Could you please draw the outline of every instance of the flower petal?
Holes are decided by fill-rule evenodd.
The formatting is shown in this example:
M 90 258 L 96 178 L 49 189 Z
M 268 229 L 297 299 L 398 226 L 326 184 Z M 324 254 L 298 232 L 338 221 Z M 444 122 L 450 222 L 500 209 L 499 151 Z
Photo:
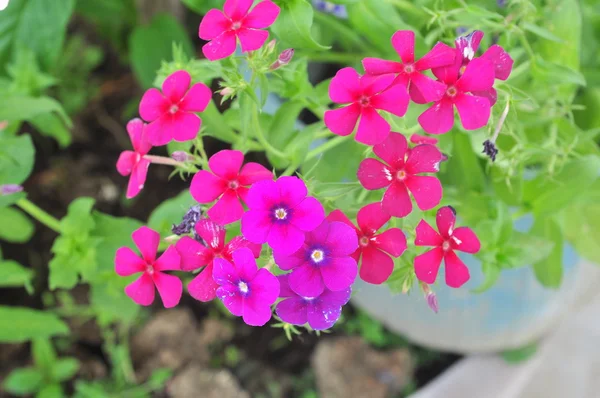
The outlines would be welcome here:
M 405 236 L 403 232 L 398 228 L 391 228 L 378 235 L 374 236 L 371 241 L 376 247 L 380 249 L 394 257 L 398 257 L 402 255 L 407 248 L 407 241 Z
M 439 42 L 434 45 L 434 46 L 430 51 L 419 60 L 414 65 L 417 70 L 422 71 L 434 68 L 442 67 L 446 66 L 453 65 L 455 61 L 455 57 L 457 56 L 456 50 L 443 43 Z
M 308 322 L 307 313 L 307 302 L 303 298 L 296 296 L 283 300 L 277 304 L 276 311 L 277 316 L 282 320 L 287 323 L 294 325 L 300 326 L 305 324 Z
M 355 228 L 348 225 L 342 222 L 331 222 L 329 225 L 329 229 L 325 244 L 328 249 L 329 255 L 337 257 L 351 255 L 358 247 L 358 237 Z
M 130 199 L 136 196 L 143 188 L 145 183 L 150 162 L 149 160 L 142 158 L 134 167 L 131 174 L 127 189 L 126 198 Z
M 269 35 L 268 31 L 264 30 L 248 29 L 243 28 L 237 31 L 237 36 L 241 44 L 242 52 L 254 51 L 258 49 L 263 46 Z
M 237 284 L 239 281 L 239 276 L 236 267 L 229 261 L 219 257 L 218 257 L 213 260 L 213 265 L 212 276 L 214 281 L 221 286 L 225 286 L 229 284 L 235 285 L 237 289 Z M 239 294 L 239 290 L 235 290 L 238 292 Z
M 284 176 L 279 178 L 276 182 L 280 193 L 281 202 L 291 208 L 293 208 L 302 202 L 306 197 L 308 192 L 307 188 L 305 184 L 300 178 L 293 176 Z
M 313 330 L 325 330 L 331 328 L 338 320 L 341 314 L 341 306 L 332 305 L 326 302 L 322 302 L 318 298 L 317 301 L 311 305 L 309 304 L 306 308 L 308 323 Z
M 362 260 L 360 268 L 360 278 L 367 283 L 376 284 L 380 284 L 386 281 L 393 271 L 394 265 L 393 259 L 387 254 L 377 248 L 372 246 L 368 246 L 362 250 Z
M 288 279 L 290 287 L 295 293 L 303 297 L 308 297 L 310 298 L 319 296 L 324 291 L 325 287 L 319 268 L 314 266 L 311 264 L 306 264 L 295 269 L 290 273 Z
M 389 75 L 375 76 L 365 75 L 360 78 L 360 82 L 361 86 L 362 96 L 366 96 L 372 99 L 373 101 L 372 97 L 386 90 L 392 86 L 396 80 L 395 76 L 391 74 L 387 74 Z M 404 88 L 407 84 L 401 84 Z
M 271 307 L 259 301 L 254 301 L 249 298 L 244 299 L 243 315 L 243 319 L 246 324 L 252 326 L 262 326 L 266 324 L 270 319 L 272 315 Z
M 390 216 L 402 218 L 406 216 L 412 212 L 412 204 L 406 185 L 401 182 L 395 182 L 385 191 L 382 201 L 382 207 Z
M 358 269 L 356 261 L 351 256 L 346 256 L 342 257 L 331 257 L 327 263 L 320 267 L 321 276 L 325 285 L 329 290 L 336 291 L 344 290 L 351 286 L 354 282 L 358 273 Z
M 199 28 L 199 38 L 206 41 L 211 40 L 217 37 L 223 33 L 230 28 L 231 22 L 220 10 L 215 9 L 211 9 L 206 13 L 201 22 Z
M 497 91 L 493 88 L 490 89 L 485 91 L 475 91 L 471 92 L 472 95 L 486 98 L 490 101 L 490 106 L 494 106 L 496 104 L 497 100 Z
M 275 205 L 280 203 L 280 191 L 278 185 L 275 181 L 269 180 L 263 180 L 253 184 L 245 199 L 246 205 L 253 210 L 270 210 Z
M 234 265 L 240 278 L 244 281 L 248 283 L 254 279 L 257 273 L 258 268 L 254 256 L 252 252 L 249 248 L 240 248 L 235 251 L 232 254 Z
M 275 251 L 273 253 L 274 260 L 281 270 L 288 271 L 298 267 L 306 263 L 306 248 L 302 248 L 290 255 L 284 255 L 279 252 Z
M 222 225 L 226 225 L 240 220 L 244 212 L 244 209 L 237 195 L 236 191 L 228 189 L 214 205 L 207 211 L 207 215 L 216 223 Z
M 432 72 L 434 76 L 444 83 L 448 85 L 453 85 L 457 81 L 462 64 L 462 55 L 459 51 L 454 49 L 456 55 L 454 63 L 442 67 L 432 68 Z
M 144 94 L 140 102 L 139 107 L 139 113 L 142 118 L 146 121 L 150 122 L 156 120 L 166 112 L 168 111 L 170 104 L 168 101 L 158 89 L 154 88 L 149 88 Z
M 399 133 L 391 132 L 385 141 L 373 147 L 373 150 L 376 155 L 385 161 L 389 165 L 394 168 L 399 168 L 403 166 L 405 161 L 405 157 L 408 145 L 405 136 Z
M 494 66 L 490 61 L 480 58 L 475 58 L 467 65 L 465 71 L 455 84 L 456 88 L 464 92 L 489 90 L 493 86 L 494 80 Z
M 230 17 L 232 20 L 236 21 L 241 19 L 248 14 L 248 11 L 253 4 L 254 0 L 226 0 L 223 8 L 226 15 Z
M 353 227 L 358 233 L 358 229 L 352 222 L 341 210 L 337 209 L 333 211 L 327 216 L 327 221 L 333 222 L 337 221 L 342 222 L 349 226 Z
M 486 59 L 493 63 L 494 67 L 495 78 L 501 80 L 506 80 L 509 76 L 512 70 L 513 64 L 514 62 L 510 56 L 503 48 L 498 45 L 493 45 L 487 49 L 481 58 Z
M 140 272 L 144 272 L 146 268 L 146 263 L 136 254 L 130 248 L 126 247 L 121 247 L 116 251 L 115 260 L 115 269 L 116 273 L 120 276 L 129 276 Z
M 467 130 L 474 130 L 485 126 L 489 121 L 491 110 L 491 106 L 488 98 L 472 95 L 464 94 L 456 97 L 455 102 L 463 127 Z
M 242 316 L 244 312 L 244 305 L 242 296 L 239 291 L 238 287 L 231 284 L 227 284 L 217 288 L 216 292 L 216 296 L 222 301 L 224 305 L 233 315 L 238 316 Z
M 143 273 L 140 277 L 130 284 L 125 287 L 125 291 L 126 295 L 130 297 L 136 304 L 144 306 L 148 306 L 152 304 L 154 300 L 155 296 L 155 292 L 154 283 L 151 277 L 147 273 Z
M 290 219 L 290 223 L 302 231 L 308 232 L 313 230 L 321 224 L 325 218 L 325 213 L 322 204 L 315 198 L 311 197 L 307 197 L 293 209 L 292 219 Z
M 378 94 L 371 97 L 371 103 L 374 108 L 387 111 L 399 117 L 401 117 L 405 115 L 407 111 L 409 101 L 409 97 L 406 86 L 399 84 L 395 84 Z
M 143 226 L 138 229 L 132 233 L 132 238 L 136 246 L 139 250 L 142 255 L 143 259 L 149 264 L 154 263 L 160 240 L 160 235 L 155 231 L 145 226 Z
M 127 123 L 126 129 L 130 137 L 134 150 L 141 155 L 147 154 L 151 148 L 151 144 L 148 142 L 147 138 L 144 133 L 145 128 L 145 124 L 142 120 L 138 118 L 134 118 Z
M 210 41 L 202 47 L 202 51 L 205 57 L 211 61 L 214 61 L 225 58 L 231 55 L 235 52 L 236 46 L 236 35 L 230 31 L 226 31 L 220 35 Z
M 260 164 L 252 162 L 249 162 L 242 167 L 238 178 L 240 185 L 251 185 L 258 181 L 265 180 L 269 180 L 273 178 L 273 173 Z
M 279 252 L 283 255 L 287 255 L 296 252 L 303 245 L 305 238 L 304 232 L 292 224 L 274 223 L 268 234 L 267 242 L 272 249 Z
M 443 239 L 438 232 L 433 229 L 425 220 L 420 220 L 420 221 L 416 228 L 416 235 L 414 244 L 417 246 L 441 246 L 443 242 Z
M 387 60 L 376 58 L 371 58 L 367 57 L 362 60 L 362 64 L 366 75 L 377 76 L 379 75 L 400 73 L 403 69 L 403 64 L 399 62 Z
M 422 104 L 440 100 L 444 95 L 446 89 L 446 85 L 430 78 L 430 77 L 420 73 L 416 73 L 411 76 L 411 86 L 410 95 L 411 99 L 417 103 Z
M 425 132 L 432 134 L 443 134 L 451 130 L 454 123 L 454 116 L 453 103 L 445 98 L 435 103 L 418 117 L 418 121 Z
M 251 242 L 261 244 L 266 242 L 273 224 L 269 212 L 262 210 L 249 210 L 243 214 L 241 221 L 241 231 L 245 238 Z
M 153 277 L 156 286 L 165 308 L 173 308 L 178 304 L 182 296 L 183 288 L 181 280 L 175 276 L 166 274 L 161 272 L 156 272 Z
M 164 81 L 162 85 L 162 91 L 164 96 L 173 104 L 179 103 L 189 89 L 191 81 L 191 76 L 187 71 L 183 70 L 178 70 L 167 77 Z
M 306 235 L 305 241 L 305 245 L 309 246 L 318 245 L 323 245 L 327 238 L 329 234 L 330 226 L 331 223 L 325 218 L 320 225 L 308 233 Z
M 457 227 L 453 232 L 450 241 L 453 249 L 473 254 L 478 252 L 480 250 L 481 246 L 479 239 L 471 229 L 467 227 Z
M 434 145 L 422 144 L 424 145 L 419 145 L 413 148 L 410 153 L 406 162 L 406 171 L 410 174 L 431 173 L 439 172 L 439 164 L 442 159 L 442 155 L 438 148 Z
M 180 111 L 170 117 L 170 121 L 166 123 L 163 127 L 170 130 L 175 141 L 182 142 L 189 141 L 195 139 L 201 127 L 201 121 L 200 117 L 193 113 L 184 111 Z
M 319 297 L 319 301 L 325 304 L 333 306 L 337 306 L 341 307 L 349 302 L 351 296 L 352 288 L 351 287 L 339 291 L 335 291 L 325 290 Z
M 456 219 L 456 214 L 454 209 L 450 206 L 445 206 L 440 208 L 437 212 L 436 217 L 436 223 L 438 230 L 440 234 L 443 238 L 447 239 L 451 236 L 453 232 Z
M 410 191 L 416 202 L 420 210 L 424 211 L 429 210 L 437 206 L 441 202 L 443 191 L 442 186 L 438 178 L 431 176 L 418 176 L 414 175 L 406 178 L 405 182 L 406 186 Z
M 171 117 L 163 115 L 157 119 L 148 124 L 146 128 L 146 132 L 149 142 L 154 146 L 161 146 L 165 145 L 170 142 L 173 138 L 172 130 L 170 128 Z
M 213 264 L 212 262 L 204 268 L 188 285 L 188 291 L 193 298 L 202 302 L 207 302 L 213 300 L 216 296 L 216 290 L 220 287 L 214 280 L 212 275 L 213 271 Z
M 416 134 L 412 134 L 410 137 L 410 142 L 419 145 L 424 144 L 431 145 L 435 145 L 438 143 L 438 139 L 432 137 Z
M 265 268 L 260 268 L 254 275 L 251 281 L 250 286 L 251 291 L 249 296 L 247 297 L 247 301 L 257 301 L 265 305 L 270 305 L 274 303 L 280 295 L 280 284 L 278 278 L 275 276 Z M 252 260 L 255 264 L 255 261 L 252 257 Z
M 200 203 L 209 203 L 213 201 L 223 194 L 227 188 L 227 182 L 205 170 L 201 170 L 194 175 L 190 187 L 190 193 L 195 200 Z
M 393 178 L 393 173 L 388 166 L 373 158 L 366 158 L 360 164 L 357 173 L 357 178 L 363 187 L 368 190 L 377 190 L 390 185 Z
M 208 218 L 200 218 L 195 225 L 195 231 L 213 251 L 220 251 L 224 247 L 226 231 L 224 227 L 218 224 L 212 220 Z
M 361 93 L 360 76 L 356 70 L 350 67 L 346 67 L 339 70 L 332 79 L 329 86 L 329 95 L 331 100 L 336 103 L 343 104 L 354 102 Z
M 203 112 L 208 105 L 212 97 L 212 93 L 210 89 L 202 83 L 196 83 L 191 87 L 187 93 L 180 102 L 179 107 L 182 110 L 188 112 Z
M 444 254 L 445 268 L 445 277 L 447 285 L 453 288 L 459 288 L 470 279 L 470 274 L 468 268 L 453 251 L 449 251 Z
M 192 271 L 207 265 L 213 258 L 213 252 L 199 242 L 188 236 L 184 236 L 178 240 L 175 246 L 180 256 L 181 262 L 181 270 L 186 271 Z
M 268 27 L 274 23 L 280 12 L 280 8 L 276 4 L 269 0 L 264 0 L 257 4 L 243 20 L 243 26 L 249 28 L 259 29 L 263 29 Z
M 376 202 L 365 206 L 358 211 L 357 218 L 357 222 L 362 232 L 370 236 L 371 235 L 382 227 L 386 223 L 390 220 L 390 215 L 384 211 L 380 202 Z
M 426 283 L 431 284 L 435 282 L 444 253 L 440 246 L 435 248 L 415 257 L 414 262 L 414 266 L 416 275 L 419 280 Z
M 130 175 L 135 165 L 137 164 L 138 155 L 135 151 L 126 150 L 121 153 L 118 159 L 116 166 L 118 172 L 123 176 Z
M 372 107 L 363 108 L 360 119 L 357 132 L 355 138 L 356 141 L 368 145 L 375 145 L 384 141 L 388 136 L 391 128 L 389 123 Z
M 235 179 L 238 175 L 240 169 L 244 159 L 244 156 L 242 152 L 237 150 L 221 150 L 213 155 L 209 160 L 209 166 L 212 172 L 223 179 L 230 180 Z
M 179 254 L 175 246 L 169 246 L 165 252 L 154 262 L 154 271 L 172 271 L 181 270 L 181 259 Z
M 391 38 L 391 43 L 393 47 L 400 57 L 404 63 L 410 63 L 414 62 L 414 58 L 415 36 L 414 32 L 409 30 L 400 30 L 395 32 Z
M 295 297 L 298 295 L 294 292 L 293 292 L 289 286 L 289 279 L 288 281 L 289 274 L 285 274 L 277 276 L 280 286 L 280 290 L 279 297 L 285 298 L 286 297 Z
M 361 106 L 355 103 L 341 108 L 326 111 L 324 115 L 324 122 L 327 128 L 337 135 L 346 136 L 350 134 L 354 131 L 356 124 L 361 113 Z

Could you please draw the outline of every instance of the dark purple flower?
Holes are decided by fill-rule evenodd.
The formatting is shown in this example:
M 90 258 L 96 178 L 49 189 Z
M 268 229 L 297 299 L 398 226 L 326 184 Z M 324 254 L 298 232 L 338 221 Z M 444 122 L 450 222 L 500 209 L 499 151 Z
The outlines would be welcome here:
M 202 212 L 200 206 L 196 205 L 191 207 L 185 214 L 181 223 L 176 225 L 174 224 L 172 227 L 172 232 L 177 235 L 181 235 L 189 233 L 194 227 L 196 223 L 200 218 Z

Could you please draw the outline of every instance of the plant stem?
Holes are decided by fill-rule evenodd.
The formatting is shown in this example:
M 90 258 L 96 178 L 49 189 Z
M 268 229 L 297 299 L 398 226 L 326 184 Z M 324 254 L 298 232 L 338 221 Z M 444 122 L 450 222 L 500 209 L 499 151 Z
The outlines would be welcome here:
M 326 142 L 322 145 L 316 148 L 308 153 L 305 160 L 310 160 L 316 157 L 320 154 L 329 150 L 341 144 L 346 140 L 348 136 L 338 136 L 331 139 Z
M 184 164 L 173 159 L 172 158 L 154 155 L 144 155 L 144 158 L 148 160 L 152 163 L 157 164 L 168 165 L 176 167 L 182 167 L 186 166 Z
M 280 175 L 283 176 L 289 176 L 293 174 L 296 170 L 298 168 L 298 164 L 292 164 L 286 168 L 285 171 Z
M 497 124 L 492 138 L 491 139 L 492 142 L 495 142 L 500 132 L 501 131 L 506 118 L 509 112 L 510 106 L 510 101 L 507 101 L 507 102 L 506 106 L 501 115 Z
M 255 130 L 256 137 L 261 145 L 268 151 L 279 157 L 283 159 L 287 158 L 285 153 L 272 146 L 268 141 L 264 135 L 258 119 L 258 111 L 255 106 L 252 113 L 252 124 Z
M 26 198 L 22 198 L 17 201 L 16 204 L 19 207 L 24 211 L 44 225 L 60 234 L 61 230 L 60 220 L 57 219 L 37 206 Z

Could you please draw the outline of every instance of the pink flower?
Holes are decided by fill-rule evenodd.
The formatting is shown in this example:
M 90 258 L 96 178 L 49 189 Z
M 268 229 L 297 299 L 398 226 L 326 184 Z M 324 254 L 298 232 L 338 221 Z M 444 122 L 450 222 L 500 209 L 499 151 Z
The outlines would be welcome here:
M 435 248 L 417 256 L 414 261 L 415 272 L 418 279 L 428 284 L 433 284 L 436 279 L 442 259 L 444 259 L 446 268 L 445 277 L 447 286 L 458 288 L 468 281 L 470 277 L 469 271 L 466 266 L 454 252 L 456 250 L 468 253 L 477 253 L 480 249 L 480 243 L 477 237 L 471 229 L 467 227 L 454 228 L 456 218 L 456 214 L 453 208 L 448 205 L 439 209 L 436 216 L 436 222 L 439 233 L 434 230 L 426 221 L 421 220 L 416 229 L 415 246 L 435 246 Z
M 340 221 L 354 228 L 358 236 L 358 248 L 352 255 L 357 262 L 362 258 L 359 276 L 364 281 L 373 284 L 381 284 L 389 278 L 394 268 L 394 260 L 389 256 L 398 257 L 407 249 L 406 237 L 399 228 L 391 228 L 379 234 L 375 233 L 390 220 L 390 216 L 383 210 L 380 203 L 372 203 L 361 208 L 357 215 L 357 221 L 359 228 L 356 228 L 343 212 L 336 210 L 330 213 L 327 219 L 331 221 Z
M 473 95 L 473 92 L 489 91 L 494 83 L 494 67 L 490 61 L 480 58 L 475 58 L 465 68 L 463 75 L 459 75 L 460 65 L 454 65 L 433 70 L 434 75 L 446 84 L 445 94 L 439 101 L 435 102 L 432 106 L 419 116 L 418 120 L 423 129 L 429 134 L 442 134 L 451 130 L 454 124 L 454 105 L 457 109 L 463 126 L 467 130 L 475 130 L 486 125 L 490 116 L 491 103 L 488 98 Z
M 376 190 L 388 187 L 383 197 L 382 202 L 383 209 L 393 217 L 406 217 L 412 210 L 412 203 L 409 195 L 409 191 L 415 199 L 418 207 L 422 210 L 429 210 L 438 205 L 442 197 L 442 187 L 440 182 L 436 177 L 418 175 L 422 173 L 434 173 L 439 171 L 439 163 L 442 159 L 442 154 L 435 146 L 426 144 L 416 146 L 407 152 L 407 139 L 401 134 L 392 132 L 384 142 L 373 147 L 373 152 L 385 162 L 372 158 L 364 159 L 359 166 L 357 174 L 358 179 L 363 187 L 368 190 Z
M 120 155 L 116 166 L 119 173 L 123 176 L 130 175 L 126 196 L 129 199 L 134 197 L 140 192 L 144 185 L 147 175 L 147 171 L 151 162 L 143 157 L 151 150 L 151 145 L 147 139 L 147 127 L 142 120 L 135 118 L 128 123 L 126 128 L 133 146 L 134 151 L 123 151 Z
M 395 83 L 400 83 L 409 89 L 411 99 L 415 102 L 420 104 L 439 100 L 444 94 L 445 86 L 425 75 L 422 71 L 453 64 L 456 56 L 455 50 L 439 41 L 427 54 L 417 61 L 414 60 L 415 40 L 414 32 L 406 30 L 399 30 L 391 38 L 392 45 L 403 62 L 399 62 L 373 58 L 365 58 L 362 62 L 366 75 L 378 76 L 388 74 L 397 75 Z
M 251 162 L 246 164 L 242 167 L 244 156 L 242 152 L 235 150 L 222 150 L 213 155 L 209 160 L 209 168 L 214 174 L 202 169 L 193 177 L 190 188 L 191 195 L 200 203 L 209 203 L 217 199 L 219 200 L 207 211 L 208 216 L 218 224 L 225 225 L 239 220 L 242 216 L 244 210 L 240 200 L 245 202 L 250 186 L 259 181 L 273 179 L 273 174 L 260 164 Z
M 308 191 L 303 181 L 296 177 L 284 176 L 275 181 L 267 180 L 260 181 L 253 185 L 248 194 L 246 200 L 249 210 L 243 214 L 241 222 L 241 231 L 245 238 L 252 242 L 261 244 L 267 242 L 273 250 L 278 252 L 282 255 L 287 255 L 296 252 L 305 243 L 305 233 L 313 230 L 319 226 L 324 219 L 324 209 L 317 199 L 307 196 Z
M 195 225 L 195 230 L 198 236 L 203 240 L 205 245 L 192 238 L 187 236 L 181 238 L 176 244 L 176 248 L 181 258 L 181 269 L 184 271 L 192 271 L 205 267 L 188 285 L 188 290 L 191 296 L 197 300 L 204 302 L 210 301 L 215 298 L 216 292 L 218 285 L 213 279 L 214 258 L 223 258 L 229 261 L 233 260 L 232 253 L 239 248 L 245 247 L 251 250 L 255 258 L 260 257 L 261 246 L 250 242 L 241 237 L 235 237 L 229 243 L 225 244 L 225 229 L 208 218 L 204 218 L 197 221 Z
M 338 109 L 326 111 L 324 115 L 324 124 L 334 133 L 345 137 L 353 132 L 358 122 L 358 128 L 355 139 L 359 142 L 369 145 L 374 145 L 384 141 L 390 131 L 390 125 L 376 110 L 384 110 L 400 117 L 406 113 L 409 100 L 405 85 L 393 85 L 394 76 L 390 75 L 378 77 L 361 76 L 353 68 L 347 67 L 338 71 L 329 86 L 329 97 L 335 103 L 348 105 Z
M 243 52 L 258 50 L 268 38 L 268 32 L 260 29 L 266 28 L 273 24 L 280 12 L 280 8 L 271 1 L 267 0 L 260 2 L 249 12 L 254 0 L 226 0 L 224 6 L 224 13 L 216 9 L 209 10 L 204 17 L 199 28 L 199 38 L 210 41 L 203 46 L 202 50 L 206 58 L 213 61 L 227 57 L 235 52 L 236 44 L 236 38 L 240 42 Z
M 149 141 L 156 146 L 165 145 L 173 139 L 181 142 L 191 140 L 195 138 L 201 126 L 201 119 L 194 113 L 204 111 L 211 99 L 212 94 L 209 88 L 202 83 L 197 83 L 190 87 L 191 78 L 188 72 L 180 70 L 167 77 L 162 86 L 162 94 L 157 88 L 148 89 L 143 96 L 139 106 L 139 112 L 142 118 L 149 123 L 146 130 Z
M 125 293 L 137 304 L 147 306 L 153 303 L 155 296 L 155 285 L 166 308 L 171 308 L 178 304 L 182 295 L 182 281 L 175 276 L 164 273 L 164 271 L 175 271 L 180 270 L 180 257 L 174 246 L 170 246 L 160 257 L 156 259 L 160 238 L 159 234 L 147 227 L 143 226 L 132 233 L 132 237 L 143 258 L 138 257 L 129 247 L 122 247 L 117 250 L 115 258 L 115 272 L 121 276 L 128 276 L 138 273 L 143 273 L 140 277 L 125 288 Z
M 412 134 L 410 137 L 410 142 L 416 144 L 426 144 L 435 145 L 438 143 L 438 139 L 432 137 L 416 134 Z
M 233 263 L 223 258 L 216 258 L 214 262 L 213 277 L 215 282 L 220 286 L 216 292 L 217 296 L 234 316 L 242 316 L 245 323 L 252 326 L 262 326 L 268 322 L 272 314 L 270 306 L 276 301 L 279 295 L 280 288 L 278 279 L 265 268 L 258 269 L 252 251 L 247 248 L 241 248 L 234 251 L 232 255 Z
M 352 285 L 358 273 L 356 260 L 350 256 L 358 249 L 357 233 L 354 228 L 340 222 L 331 222 L 324 220 L 318 228 L 306 234 L 304 245 L 297 251 L 291 255 L 282 255 L 274 250 L 274 261 L 284 271 L 293 270 L 289 275 L 289 284 L 292 290 L 303 297 L 317 297 L 326 289 L 333 291 L 345 290 Z
M 294 325 L 303 325 L 307 323 L 314 330 L 323 330 L 331 328 L 337 321 L 341 314 L 342 308 L 349 300 L 351 296 L 351 287 L 335 292 L 326 289 L 319 295 L 315 297 L 304 297 L 296 293 L 290 288 L 288 280 L 290 275 L 279 275 L 278 279 L 280 283 L 280 292 L 279 296 L 284 299 L 277 304 L 276 311 L 278 317 L 285 322 Z

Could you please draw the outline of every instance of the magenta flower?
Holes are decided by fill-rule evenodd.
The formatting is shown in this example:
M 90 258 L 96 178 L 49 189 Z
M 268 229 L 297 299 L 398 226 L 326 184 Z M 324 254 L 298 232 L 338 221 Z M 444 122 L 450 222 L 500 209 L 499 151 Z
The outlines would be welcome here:
M 388 187 L 383 197 L 382 204 L 384 210 L 394 217 L 406 217 L 412 210 L 412 203 L 409 195 L 409 191 L 415 199 L 418 207 L 422 210 L 429 210 L 438 205 L 442 197 L 442 187 L 440 182 L 436 177 L 418 175 L 422 173 L 434 173 L 439 171 L 439 163 L 442 159 L 442 154 L 435 146 L 426 144 L 416 146 L 408 152 L 407 139 L 401 134 L 392 132 L 384 142 L 373 147 L 373 152 L 385 162 L 372 158 L 364 159 L 359 166 L 357 174 L 358 179 L 363 187 L 368 190 L 376 190 Z
M 277 304 L 276 311 L 278 317 L 283 321 L 290 324 L 299 326 L 307 324 L 314 330 L 323 330 L 331 328 L 337 321 L 341 314 L 341 309 L 349 300 L 351 296 L 351 287 L 335 292 L 326 289 L 319 295 L 315 297 L 304 297 L 296 293 L 290 288 L 288 280 L 290 275 L 279 275 L 278 279 L 280 283 L 280 292 L 279 296 L 284 299 Z
M 354 228 L 340 222 L 331 222 L 324 220 L 319 227 L 306 234 L 304 245 L 297 251 L 291 255 L 283 255 L 274 250 L 274 261 L 283 271 L 293 270 L 289 275 L 289 284 L 292 290 L 303 297 L 317 297 L 325 290 L 338 291 L 347 289 L 355 280 L 358 272 L 356 260 L 350 256 L 358 249 L 357 233 Z
M 260 164 L 251 162 L 246 164 L 242 167 L 244 156 L 242 152 L 235 150 L 222 150 L 213 155 L 209 160 L 209 168 L 214 174 L 202 169 L 193 177 L 190 188 L 191 195 L 200 203 L 209 203 L 217 199 L 219 200 L 207 211 L 208 216 L 218 224 L 224 225 L 240 220 L 244 211 L 241 200 L 245 202 L 250 186 L 259 181 L 273 179 L 273 174 Z
M 265 268 L 258 269 L 252 251 L 247 248 L 239 248 L 232 253 L 233 263 L 223 258 L 216 258 L 214 262 L 213 277 L 215 282 L 220 286 L 215 293 L 231 313 L 236 316 L 242 316 L 245 323 L 252 326 L 262 326 L 270 320 L 272 314 L 270 306 L 278 299 L 280 288 L 278 279 Z
M 468 268 L 453 251 L 457 250 L 468 253 L 477 253 L 480 249 L 480 243 L 477 237 L 471 229 L 467 227 L 454 228 L 457 215 L 451 206 L 446 206 L 439 209 L 436 216 L 436 222 L 439 233 L 432 228 L 426 221 L 421 220 L 416 229 L 415 246 L 434 246 L 435 248 L 417 256 L 414 260 L 415 273 L 418 279 L 428 284 L 433 284 L 436 279 L 443 258 L 446 268 L 445 277 L 447 285 L 454 288 L 460 287 L 469 280 L 470 276 Z
M 415 33 L 407 30 L 399 30 L 391 38 L 392 45 L 403 62 L 399 62 L 373 58 L 365 58 L 362 62 L 366 75 L 377 76 L 391 74 L 396 76 L 395 83 L 400 83 L 409 89 L 410 97 L 414 102 L 421 104 L 438 100 L 444 95 L 445 85 L 436 81 L 422 73 L 430 69 L 454 64 L 456 54 L 454 49 L 444 44 L 439 42 L 424 56 L 415 62 L 414 56 L 415 44 Z
M 241 231 L 245 238 L 252 242 L 261 244 L 266 242 L 275 251 L 282 255 L 289 255 L 300 249 L 305 241 L 305 233 L 313 230 L 319 226 L 325 218 L 323 206 L 314 197 L 307 197 L 308 192 L 305 183 L 297 177 L 283 176 L 276 181 L 266 180 L 260 181 L 253 185 L 246 198 L 246 203 L 249 208 L 243 215 L 241 221 Z
M 139 112 L 142 118 L 149 123 L 145 131 L 151 144 L 158 146 L 167 144 L 173 139 L 181 142 L 191 140 L 195 138 L 201 126 L 201 118 L 194 113 L 204 111 L 211 99 L 212 94 L 209 88 L 201 82 L 190 87 L 191 77 L 188 72 L 181 70 L 173 73 L 164 80 L 162 87 L 162 94 L 157 88 L 151 88 L 145 92 L 139 106 Z
M 438 143 L 438 139 L 432 137 L 421 135 L 415 133 L 410 136 L 410 142 L 414 144 L 424 144 L 435 145 Z
M 187 236 L 181 238 L 176 244 L 176 248 L 181 258 L 181 269 L 184 271 L 193 271 L 203 267 L 205 268 L 188 284 L 188 290 L 191 296 L 197 300 L 204 302 L 208 302 L 215 298 L 218 285 L 213 279 L 214 258 L 223 258 L 229 261 L 233 261 L 232 254 L 235 250 L 244 247 L 249 248 L 256 259 L 260 256 L 261 246 L 250 242 L 242 237 L 236 237 L 226 244 L 225 241 L 225 229 L 211 220 L 206 218 L 202 218 L 197 221 L 195 225 L 196 234 L 203 240 L 205 245 L 192 238 Z
M 380 284 L 386 281 L 392 273 L 394 266 L 394 260 L 389 256 L 398 257 L 407 249 L 406 237 L 399 228 L 391 228 L 379 234 L 375 233 L 390 220 L 390 216 L 383 210 L 380 203 L 372 203 L 361 208 L 357 215 L 358 228 L 350 221 L 344 213 L 339 210 L 332 211 L 327 218 L 330 221 L 340 221 L 354 228 L 358 236 L 358 248 L 352 256 L 357 262 L 362 259 L 359 276 L 364 281 L 373 284 Z
M 329 86 L 329 97 L 335 103 L 348 105 L 338 109 L 326 111 L 324 115 L 324 124 L 336 135 L 346 136 L 352 133 L 358 122 L 358 127 L 355 140 L 368 145 L 378 144 L 387 138 L 391 128 L 388 122 L 377 111 L 383 110 L 400 117 L 406 113 L 409 99 L 405 86 L 398 84 L 392 84 L 395 76 L 391 75 L 377 77 L 361 76 L 353 68 L 347 67 L 338 71 Z
M 180 270 L 180 257 L 175 247 L 171 246 L 156 260 L 156 256 L 160 240 L 160 234 L 144 226 L 133 232 L 132 237 L 143 258 L 139 258 L 129 247 L 122 247 L 117 250 L 115 258 L 115 272 L 121 276 L 128 276 L 138 273 L 143 273 L 140 277 L 125 288 L 125 293 L 137 304 L 147 306 L 153 303 L 155 296 L 155 285 L 166 308 L 172 308 L 179 303 L 183 289 L 181 280 L 175 276 L 164 273 L 164 271 L 175 271 Z
M 143 157 L 148 153 L 152 146 L 147 139 L 147 127 L 142 120 L 136 118 L 128 122 L 126 128 L 133 146 L 133 151 L 128 150 L 121 152 L 116 166 L 119 173 L 123 176 L 130 175 L 126 196 L 129 199 L 135 197 L 143 188 L 147 175 L 147 171 L 151 162 Z
M 254 0 L 226 0 L 224 6 L 224 13 L 216 9 L 209 10 L 204 17 L 199 27 L 199 38 L 210 41 L 202 47 L 202 51 L 206 58 L 213 61 L 227 57 L 234 53 L 236 48 L 236 39 L 239 40 L 243 52 L 258 50 L 268 38 L 268 31 L 260 30 L 268 27 L 274 23 L 280 11 L 279 7 L 271 1 L 267 0 L 260 2 L 249 12 Z

